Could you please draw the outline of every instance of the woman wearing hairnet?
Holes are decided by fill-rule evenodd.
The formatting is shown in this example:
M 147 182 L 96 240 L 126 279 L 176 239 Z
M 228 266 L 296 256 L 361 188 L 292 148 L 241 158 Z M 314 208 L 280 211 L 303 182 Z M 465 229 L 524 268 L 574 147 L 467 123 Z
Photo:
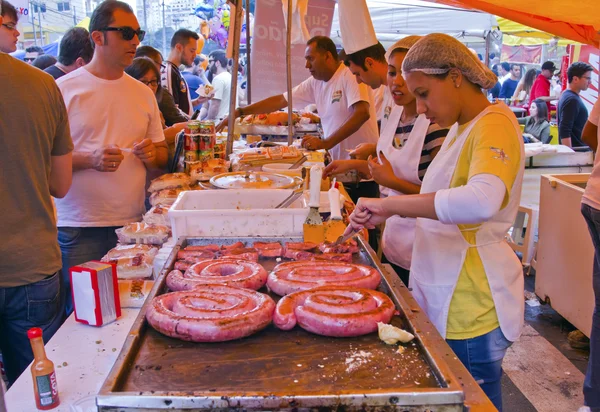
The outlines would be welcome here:
M 452 37 L 441 34 L 431 34 L 418 41 L 407 54 L 402 67 L 410 92 L 417 98 L 417 111 L 442 127 L 452 126 L 439 153 L 429 167 L 418 195 L 388 197 L 384 199 L 360 199 L 351 218 L 350 230 L 363 227 L 371 228 L 394 215 L 418 218 L 412 258 L 410 285 L 413 295 L 439 331 L 497 408 L 501 411 L 501 363 L 507 349 L 520 335 L 524 316 L 522 265 L 503 238 L 514 221 L 519 206 L 524 168 L 524 151 L 517 121 L 510 109 L 502 103 L 490 104 L 482 90 L 493 87 L 498 78 L 463 45 Z
M 401 71 L 403 60 L 410 49 L 422 36 L 409 36 L 400 40 L 388 49 L 386 55 L 388 64 L 386 82 L 394 104 L 386 113 L 381 125 L 380 137 L 367 160 L 335 160 L 324 169 L 324 176 L 344 173 L 350 170 L 358 170 L 360 174 L 372 178 L 379 184 L 382 197 L 407 194 L 416 194 L 420 192 L 420 187 L 427 168 L 438 153 L 448 131 L 429 121 L 424 114 L 418 115 L 415 98 L 409 92 Z M 386 222 L 382 238 L 382 247 L 384 255 L 404 284 L 408 285 L 415 226 L 417 220 L 403 218 L 399 216 L 392 216 Z

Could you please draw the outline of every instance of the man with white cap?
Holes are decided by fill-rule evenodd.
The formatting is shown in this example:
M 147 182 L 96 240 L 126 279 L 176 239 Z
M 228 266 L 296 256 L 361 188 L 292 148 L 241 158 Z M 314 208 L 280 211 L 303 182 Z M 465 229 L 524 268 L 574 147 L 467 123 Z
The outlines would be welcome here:
M 333 160 L 349 159 L 348 152 L 361 143 L 376 143 L 378 136 L 376 117 L 372 93 L 366 85 L 358 84 L 352 74 L 339 60 L 335 45 L 329 37 L 317 36 L 308 41 L 305 53 L 306 65 L 312 76 L 294 88 L 292 94 L 294 106 L 304 106 L 315 103 L 322 122 L 325 139 L 310 135 L 305 137 L 302 143 L 304 147 L 310 150 L 328 149 Z M 238 117 L 253 114 L 267 113 L 287 107 L 287 92 L 263 100 L 245 107 L 236 109 L 234 116 Z M 365 187 L 347 186 L 352 198 L 367 195 L 375 196 L 376 193 L 363 194 Z M 227 117 L 216 129 L 221 130 L 227 123 Z M 337 180 L 344 181 L 343 177 Z M 370 185 L 376 189 L 376 185 Z

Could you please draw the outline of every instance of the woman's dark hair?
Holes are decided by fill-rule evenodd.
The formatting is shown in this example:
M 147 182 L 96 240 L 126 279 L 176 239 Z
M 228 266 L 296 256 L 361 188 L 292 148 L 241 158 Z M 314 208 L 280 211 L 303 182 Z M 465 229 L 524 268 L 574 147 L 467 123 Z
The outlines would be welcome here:
M 547 121 L 548 119 L 548 111 L 547 104 L 543 101 L 540 99 L 536 99 L 531 103 L 536 105 L 537 110 L 537 114 L 534 121 L 538 122 Z
M 161 77 L 160 73 L 152 59 L 148 57 L 138 57 L 133 60 L 132 64 L 125 68 L 125 72 L 132 77 L 139 81 L 141 78 L 149 72 L 151 72 L 157 77 L 158 87 L 156 95 L 157 101 L 161 102 L 160 101 L 162 97 L 162 89 L 160 81 Z
M 523 81 L 524 83 L 523 87 L 527 94 L 528 96 L 530 92 L 534 82 L 538 74 L 537 73 L 537 69 L 533 68 L 528 70 L 527 70 L 524 76 Z

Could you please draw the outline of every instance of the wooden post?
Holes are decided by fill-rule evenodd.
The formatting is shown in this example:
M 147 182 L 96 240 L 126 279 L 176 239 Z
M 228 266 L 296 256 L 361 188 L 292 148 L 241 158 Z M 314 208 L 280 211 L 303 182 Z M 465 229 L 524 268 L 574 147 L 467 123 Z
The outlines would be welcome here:
M 250 32 L 250 0 L 246 0 L 246 45 L 247 67 L 246 74 L 247 82 L 246 89 L 247 101 L 248 105 L 252 103 L 251 94 L 251 61 L 250 56 L 251 51 Z
M 288 0 L 287 27 L 286 57 L 287 79 L 287 90 L 288 112 L 288 146 L 291 146 L 293 142 L 294 128 L 292 120 L 292 86 L 291 53 L 291 37 L 292 15 L 292 0 Z
M 242 19 L 243 15 L 243 2 L 240 0 L 234 2 L 230 0 L 230 2 L 235 3 L 234 34 L 233 39 L 229 39 L 229 41 L 233 41 L 232 54 L 233 63 L 232 74 L 231 90 L 229 111 L 228 124 L 228 134 L 226 148 L 226 155 L 229 156 L 232 152 L 233 146 L 235 118 L 234 114 L 237 106 L 237 92 L 239 61 L 239 55 Z

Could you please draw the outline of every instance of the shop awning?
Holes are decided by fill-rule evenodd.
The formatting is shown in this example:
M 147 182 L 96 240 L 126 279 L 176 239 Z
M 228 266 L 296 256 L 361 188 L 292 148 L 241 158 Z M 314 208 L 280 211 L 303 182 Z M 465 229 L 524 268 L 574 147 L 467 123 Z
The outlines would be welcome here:
M 86 30 L 89 29 L 90 18 L 88 17 L 86 17 L 82 19 L 76 26 L 77 27 L 85 28 Z
M 561 38 L 553 34 L 547 33 L 521 24 L 502 17 L 497 17 L 497 20 L 499 29 L 503 34 L 503 44 L 510 46 L 530 46 L 535 45 L 548 44 L 558 38 L 558 45 L 565 46 L 570 44 L 579 43 L 572 40 Z
M 431 2 L 462 8 L 471 8 L 493 14 L 556 36 L 582 43 L 589 44 L 600 47 L 600 15 L 597 11 L 598 0 L 580 0 L 573 2 L 562 0 L 531 0 L 527 1 L 519 0 L 427 0 Z

